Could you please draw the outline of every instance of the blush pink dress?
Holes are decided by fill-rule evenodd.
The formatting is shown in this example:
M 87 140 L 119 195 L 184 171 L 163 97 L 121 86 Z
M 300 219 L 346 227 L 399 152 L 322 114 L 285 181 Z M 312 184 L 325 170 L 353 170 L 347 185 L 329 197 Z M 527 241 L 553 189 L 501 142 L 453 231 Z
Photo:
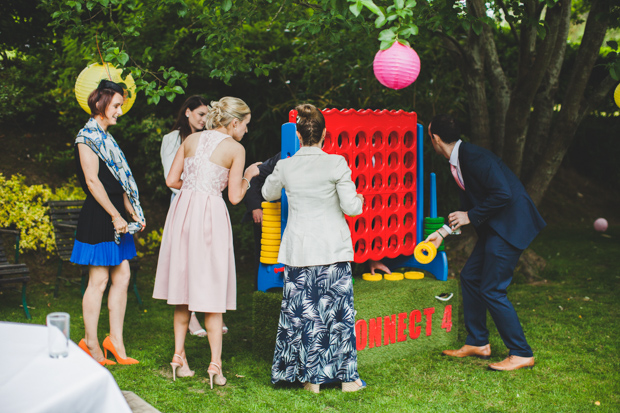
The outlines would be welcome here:
M 219 144 L 229 136 L 216 131 L 206 131 L 201 134 L 195 156 L 184 159 L 183 182 L 180 192 L 172 202 L 166 219 L 159 256 L 153 294 L 153 298 L 166 300 L 169 305 L 188 305 L 190 311 L 213 313 L 221 313 L 236 309 L 236 276 L 231 221 L 225 202 L 222 197 L 222 192 L 228 184 L 229 170 L 210 161 L 211 155 Z

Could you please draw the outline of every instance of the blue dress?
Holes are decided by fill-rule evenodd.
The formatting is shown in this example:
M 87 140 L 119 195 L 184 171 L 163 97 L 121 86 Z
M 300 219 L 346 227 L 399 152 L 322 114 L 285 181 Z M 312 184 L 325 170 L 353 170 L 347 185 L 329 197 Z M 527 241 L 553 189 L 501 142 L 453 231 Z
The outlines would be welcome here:
M 99 266 L 117 266 L 124 260 L 128 260 L 136 256 L 136 251 L 133 236 L 129 234 L 122 234 L 120 246 L 114 242 L 114 227 L 111 221 L 111 217 L 95 199 L 88 189 L 80 161 L 78 146 L 75 145 L 75 155 L 78 175 L 82 188 L 87 196 L 80 213 L 72 255 L 70 261 L 77 264 Z M 103 160 L 99 157 L 99 168 L 98 177 L 105 189 L 110 200 L 122 217 L 127 220 L 123 199 L 124 190 L 121 185 L 112 174 Z

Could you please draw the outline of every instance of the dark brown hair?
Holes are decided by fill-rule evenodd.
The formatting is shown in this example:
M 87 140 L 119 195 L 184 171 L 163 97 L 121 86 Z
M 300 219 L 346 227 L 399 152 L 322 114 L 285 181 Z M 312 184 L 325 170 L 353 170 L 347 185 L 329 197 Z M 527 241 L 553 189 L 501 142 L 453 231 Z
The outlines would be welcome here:
M 438 135 L 444 143 L 452 143 L 458 141 L 460 138 L 460 130 L 458 122 L 451 115 L 445 114 L 441 114 L 434 117 L 431 121 L 430 126 L 430 130 L 433 135 Z
M 179 130 L 179 134 L 181 142 L 182 143 L 188 135 L 189 136 L 192 132 L 188 118 L 185 114 L 187 109 L 193 111 L 197 108 L 204 105 L 208 107 L 208 102 L 203 96 L 199 95 L 195 95 L 186 99 L 179 111 L 175 124 L 173 126 L 171 131 Z
M 93 90 L 90 94 L 87 101 L 89 107 L 91 111 L 91 116 L 94 117 L 98 115 L 105 116 L 105 113 L 115 94 L 119 94 L 124 97 L 123 88 L 118 84 L 104 79 L 100 83 L 97 89 Z
M 305 146 L 313 146 L 321 141 L 323 131 L 325 128 L 325 120 L 323 114 L 314 105 L 308 104 L 301 104 L 296 107 L 297 115 L 297 130 L 300 134 L 302 139 L 302 144 Z

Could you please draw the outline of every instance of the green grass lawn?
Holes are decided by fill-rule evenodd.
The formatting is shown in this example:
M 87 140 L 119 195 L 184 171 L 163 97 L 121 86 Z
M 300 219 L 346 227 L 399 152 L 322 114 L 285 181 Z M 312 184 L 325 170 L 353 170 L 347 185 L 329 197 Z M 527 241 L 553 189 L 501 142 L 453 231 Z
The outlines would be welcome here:
M 270 385 L 270 363 L 252 353 L 252 296 L 254 274 L 240 269 L 238 277 L 238 310 L 224 315 L 231 332 L 224 336 L 223 368 L 228 381 L 226 386 L 211 390 L 208 381 L 209 348 L 206 338 L 187 336 L 188 361 L 197 376 L 172 381 L 169 363 L 173 354 L 172 308 L 161 301 L 151 299 L 155 260 L 147 260 L 139 276 L 139 287 L 145 304 L 139 307 L 134 296 L 130 294 L 125 322 L 125 341 L 130 356 L 141 360 L 138 366 L 109 366 L 121 389 L 132 391 L 163 412 L 245 412 L 282 411 L 318 412 L 331 411 L 446 412 L 619 412 L 620 408 L 619 317 L 618 290 L 620 274 L 616 260 L 620 245 L 620 233 L 613 229 L 605 237 L 589 228 L 551 228 L 546 229 L 534 242 L 533 249 L 547 260 L 547 267 L 542 275 L 548 281 L 535 285 L 525 284 L 522 276 L 517 276 L 508 293 L 517 310 L 536 358 L 534 369 L 505 373 L 487 371 L 485 361 L 473 358 L 456 360 L 443 357 L 437 351 L 416 353 L 359 371 L 370 387 L 361 392 L 344 394 L 335 386 L 326 388 L 318 395 L 303 391 L 297 385 Z M 46 313 L 64 310 L 72 315 L 71 338 L 77 343 L 83 336 L 80 294 L 77 286 L 62 286 L 59 299 L 52 298 L 52 286 L 34 282 L 28 287 L 29 304 L 34 307 L 32 323 L 44 324 Z M 4 293 L 0 297 L 0 320 L 25 322 L 18 293 Z M 491 331 L 492 362 L 502 360 L 508 354 L 490 320 Z M 100 342 L 108 332 L 105 304 L 100 320 Z M 458 323 L 459 343 L 465 339 L 462 316 Z M 56 261 L 50 260 L 49 265 L 55 267 Z

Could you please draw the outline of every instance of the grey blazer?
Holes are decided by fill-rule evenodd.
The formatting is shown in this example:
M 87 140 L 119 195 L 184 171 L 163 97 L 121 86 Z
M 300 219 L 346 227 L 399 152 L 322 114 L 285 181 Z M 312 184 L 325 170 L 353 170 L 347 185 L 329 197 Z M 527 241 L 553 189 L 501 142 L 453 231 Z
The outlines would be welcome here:
M 344 215 L 359 215 L 362 211 L 363 202 L 356 196 L 356 188 L 351 178 L 351 171 L 343 156 L 327 154 L 317 147 L 301 147 L 299 151 L 291 157 L 278 162 L 272 174 L 268 176 L 262 189 L 262 196 L 269 201 L 281 199 L 281 189 L 285 189 L 288 200 L 288 219 L 279 250 L 278 262 L 289 266 L 300 267 L 313 266 L 352 261 L 354 257 L 351 235 Z

